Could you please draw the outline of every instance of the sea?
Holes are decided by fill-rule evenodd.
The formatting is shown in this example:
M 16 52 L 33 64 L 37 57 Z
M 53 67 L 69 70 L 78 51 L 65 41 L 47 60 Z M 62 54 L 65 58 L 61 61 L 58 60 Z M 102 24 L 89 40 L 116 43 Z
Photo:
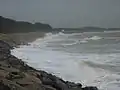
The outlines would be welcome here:
M 62 78 L 62 79 L 73 82 L 80 83 L 84 86 L 96 86 L 101 90 L 120 90 L 120 31 L 116 31 L 112 30 L 113 31 L 91 32 L 69 32 L 69 30 L 65 32 L 62 30 L 61 32 L 57 33 L 46 33 L 45 37 L 41 38 L 39 38 L 33 42 L 29 43 L 29 45 L 21 45 L 21 46 L 14 49 L 13 49 L 11 53 L 15 56 L 21 59 L 26 63 L 31 66 L 39 70 L 44 70 L 47 72 Z

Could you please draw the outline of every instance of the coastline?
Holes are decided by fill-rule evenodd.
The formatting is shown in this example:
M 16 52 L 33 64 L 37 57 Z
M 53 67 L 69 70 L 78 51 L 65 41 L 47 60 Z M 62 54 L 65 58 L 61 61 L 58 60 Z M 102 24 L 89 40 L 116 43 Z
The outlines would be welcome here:
M 2 40 L 6 42 L 11 45 L 11 46 L 16 47 L 20 45 L 28 45 L 29 42 L 33 42 L 34 41 L 38 38 L 43 38 L 45 36 L 45 32 L 30 32 L 28 33 L 14 33 L 6 34 L 0 33 L 0 40 Z
M 0 90 L 33 90 L 98 90 L 97 87 L 91 87 L 93 86 L 83 88 L 81 84 L 79 83 L 72 83 L 74 82 L 65 81 L 60 78 L 46 72 L 45 71 L 37 70 L 29 66 L 21 60 L 12 55 L 11 54 L 10 50 L 14 48 L 14 47 L 22 44 L 26 44 L 33 41 L 39 37 L 39 33 L 38 36 L 34 33 L 34 35 L 32 33 L 33 36 L 29 36 L 27 32 L 26 34 L 28 35 L 27 39 L 25 34 L 24 35 L 17 34 L 7 35 L 12 39 L 8 40 L 0 40 L 0 55 L 1 53 L 0 60 Z M 20 35 L 22 37 L 17 39 L 17 38 L 14 39 L 14 37 L 17 37 Z M 43 34 L 42 34 L 43 36 L 40 37 L 43 37 L 45 35 Z M 35 37 L 32 37 L 34 36 L 35 35 Z

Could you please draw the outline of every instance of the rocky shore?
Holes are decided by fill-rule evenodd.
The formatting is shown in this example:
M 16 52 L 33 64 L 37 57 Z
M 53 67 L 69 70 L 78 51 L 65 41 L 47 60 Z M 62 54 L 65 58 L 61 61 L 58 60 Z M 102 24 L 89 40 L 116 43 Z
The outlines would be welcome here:
M 0 40 L 2 40 L 8 43 L 10 44 L 8 45 L 12 45 L 10 46 L 15 47 L 19 45 L 28 45 L 29 42 L 33 42 L 34 41 L 38 38 L 43 38 L 45 36 L 45 32 L 29 32 L 27 33 L 12 33 L 6 34 L 0 33 Z
M 10 50 L 14 48 L 14 47 L 7 43 L 6 41 L 0 40 L 0 90 L 98 90 L 97 87 L 90 86 L 86 87 L 83 88 L 81 84 L 79 83 L 75 83 L 67 81 L 65 81 L 60 78 L 46 72 L 45 71 L 37 70 L 29 66 L 24 62 L 16 57 L 12 55 Z

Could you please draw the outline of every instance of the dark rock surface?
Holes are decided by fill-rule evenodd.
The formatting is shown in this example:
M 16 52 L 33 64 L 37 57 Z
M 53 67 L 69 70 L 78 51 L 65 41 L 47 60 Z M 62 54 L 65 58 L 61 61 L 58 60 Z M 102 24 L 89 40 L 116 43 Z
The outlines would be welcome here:
M 97 87 L 85 87 L 84 89 L 80 83 L 76 83 L 65 81 L 60 78 L 46 72 L 45 71 L 37 70 L 31 67 L 26 64 L 21 60 L 12 55 L 11 56 L 10 50 L 12 47 L 10 45 L 3 41 L 0 41 L 0 90 L 98 90 Z

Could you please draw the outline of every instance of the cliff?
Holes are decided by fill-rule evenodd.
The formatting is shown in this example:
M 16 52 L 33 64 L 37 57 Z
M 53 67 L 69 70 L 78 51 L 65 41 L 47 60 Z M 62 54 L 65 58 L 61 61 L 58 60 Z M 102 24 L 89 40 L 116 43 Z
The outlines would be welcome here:
M 50 25 L 46 24 L 44 24 L 37 22 L 33 24 L 29 22 L 19 21 L 14 20 L 2 17 L 1 15 L 0 17 L 0 33 L 9 33 L 24 32 L 29 32 L 42 31 L 46 31 L 50 29 L 52 29 L 52 27 Z

